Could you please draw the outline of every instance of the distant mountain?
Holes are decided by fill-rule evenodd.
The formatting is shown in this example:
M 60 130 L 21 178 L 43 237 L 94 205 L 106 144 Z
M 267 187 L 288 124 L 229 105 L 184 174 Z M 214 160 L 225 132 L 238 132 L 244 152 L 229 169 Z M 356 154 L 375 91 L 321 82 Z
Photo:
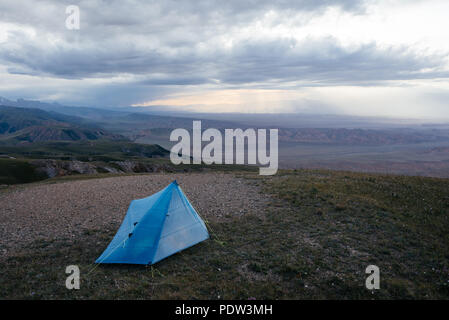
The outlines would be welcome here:
M 0 97 L 0 105 L 22 107 L 33 108 L 46 109 L 50 107 L 56 107 L 60 106 L 60 104 L 54 103 L 46 103 L 38 101 L 21 99 L 17 99 L 16 101 L 10 100 L 3 97 Z
M 19 107 L 1 106 L 0 104 L 0 134 L 4 134 L 13 133 L 22 129 L 33 126 L 60 126 L 69 127 L 69 126 L 82 123 L 83 119 L 75 117 L 37 109 Z
M 202 120 L 204 127 L 223 128 L 231 128 L 238 127 L 235 123 L 223 120 L 204 119 L 194 114 L 190 117 L 185 117 L 174 112 L 158 112 L 139 107 L 120 107 L 114 108 L 67 106 L 56 103 L 48 103 L 32 100 L 19 99 L 15 101 L 0 97 L 0 105 L 27 108 L 40 109 L 51 113 L 56 112 L 57 114 L 75 117 L 75 122 L 94 125 L 107 129 L 109 131 L 130 136 L 143 129 L 164 128 L 192 128 L 192 120 Z
M 17 140 L 34 141 L 45 141 L 49 139 L 63 140 L 68 139 L 93 139 L 107 136 L 109 132 L 124 136 L 133 141 L 152 144 L 161 143 L 168 148 L 170 131 L 180 127 L 191 131 L 193 120 L 201 120 L 203 129 L 216 128 L 222 131 L 226 128 L 279 128 L 279 140 L 285 142 L 336 145 L 378 145 L 411 144 L 426 142 L 449 141 L 449 130 L 445 127 L 436 130 L 422 125 L 415 121 L 408 120 L 326 115 L 282 114 L 228 114 L 173 112 L 150 112 L 147 108 L 131 107 L 104 109 L 106 108 L 76 107 L 64 106 L 60 104 L 20 99 L 13 101 L 0 97 L 0 103 L 29 108 L 30 113 L 42 120 L 52 122 L 44 124 L 45 128 L 40 124 L 32 123 L 28 117 L 18 122 L 13 129 L 23 126 L 38 126 L 16 137 Z M 91 127 L 88 131 L 73 128 L 68 132 L 60 122 Z M 4 131 L 9 129 L 0 121 L 0 135 Z M 34 109 L 40 111 L 30 112 Z M 51 123 L 55 120 L 59 123 Z
M 87 119 L 94 121 L 98 119 L 107 118 L 113 116 L 123 115 L 129 113 L 130 111 L 113 110 L 109 109 L 101 108 L 84 107 L 72 106 L 68 106 L 62 105 L 58 103 L 47 103 L 35 100 L 18 99 L 15 101 L 0 97 L 0 105 L 15 107 L 28 108 L 38 109 L 43 110 L 49 112 L 58 112 L 56 113 Z
M 0 106 L 0 141 L 7 142 L 25 142 L 55 141 L 62 140 L 67 141 L 90 140 L 104 139 L 115 140 L 126 140 L 123 136 L 111 133 L 101 128 L 95 126 L 78 117 L 65 115 L 54 112 L 48 112 L 43 110 L 32 108 L 25 108 L 5 106 Z
M 37 126 L 33 126 L 21 130 L 13 134 L 7 136 L 8 139 L 13 139 L 19 141 L 35 142 L 50 141 L 69 141 L 92 140 L 103 139 L 101 138 L 116 140 L 123 140 L 124 138 L 120 136 L 107 133 L 101 129 L 91 130 L 93 129 L 61 127 Z

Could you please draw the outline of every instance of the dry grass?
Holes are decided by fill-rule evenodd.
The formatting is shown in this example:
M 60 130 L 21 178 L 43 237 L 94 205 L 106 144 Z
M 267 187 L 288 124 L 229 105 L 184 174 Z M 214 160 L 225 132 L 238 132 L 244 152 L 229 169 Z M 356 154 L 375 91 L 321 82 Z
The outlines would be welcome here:
M 25 230 L 22 239 L 15 238 L 20 245 L 2 244 L 9 253 L 0 260 L 0 298 L 53 299 L 240 299 L 376 299 L 449 298 L 448 180 L 439 179 L 373 175 L 339 172 L 303 170 L 282 172 L 275 177 L 262 177 L 248 173 L 226 174 L 215 173 L 120 177 L 49 184 L 37 184 L 0 195 L 2 210 L 2 234 L 8 233 L 22 223 L 20 230 Z M 105 265 L 88 274 L 92 264 L 114 235 L 130 199 L 146 195 L 159 189 L 176 178 L 200 214 L 206 218 L 212 231 L 212 239 L 170 257 L 153 266 Z M 364 270 L 369 263 L 379 265 L 381 272 L 381 289 L 374 292 L 366 290 Z M 76 263 L 81 269 L 81 290 L 70 291 L 65 288 L 65 266 Z M 22 222 L 28 211 L 35 216 L 32 225 Z M 41 228 L 55 231 L 36 236 Z

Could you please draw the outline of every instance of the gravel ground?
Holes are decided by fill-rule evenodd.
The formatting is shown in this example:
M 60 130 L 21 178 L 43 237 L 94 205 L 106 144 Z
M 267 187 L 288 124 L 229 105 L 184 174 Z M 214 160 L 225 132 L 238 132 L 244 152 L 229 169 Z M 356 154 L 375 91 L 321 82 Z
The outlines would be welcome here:
M 256 212 L 262 210 L 266 205 L 267 197 L 261 193 L 258 187 L 243 179 L 238 178 L 232 174 L 212 173 L 201 173 L 199 174 L 157 174 L 125 176 L 97 179 L 73 181 L 50 184 L 36 184 L 0 193 L 0 252 L 2 257 L 9 256 L 36 240 L 68 239 L 81 236 L 86 230 L 107 230 L 118 228 L 125 214 L 131 200 L 146 197 L 160 190 L 176 179 L 192 204 L 201 216 L 210 221 L 222 220 L 227 215 L 242 215 L 248 212 Z

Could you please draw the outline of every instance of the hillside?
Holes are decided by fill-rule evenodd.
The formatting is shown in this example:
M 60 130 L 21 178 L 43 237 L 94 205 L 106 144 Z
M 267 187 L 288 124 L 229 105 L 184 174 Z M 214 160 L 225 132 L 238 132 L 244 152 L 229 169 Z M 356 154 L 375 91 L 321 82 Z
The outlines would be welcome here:
M 39 158 L 40 159 L 46 158 L 53 159 L 74 159 L 87 161 L 92 160 L 121 160 L 132 157 L 135 158 L 147 158 L 168 156 L 169 152 L 163 148 L 157 145 L 152 145 L 138 144 L 126 141 L 117 141 L 96 140 L 92 141 L 55 141 L 37 142 L 28 144 L 14 145 L 4 145 L 0 144 L 0 152 L 15 157 L 23 157 L 33 159 Z
M 174 171 L 175 169 L 168 161 L 169 151 L 157 145 L 146 145 L 123 141 L 94 140 L 92 141 L 56 141 L 36 142 L 23 145 L 0 145 L 0 184 L 10 184 L 25 183 L 60 176 L 77 174 L 150 172 L 157 171 Z
M 139 144 L 131 142 L 123 136 L 112 133 L 83 118 L 32 108 L 27 108 L 0 106 L 0 184 L 13 184 L 31 182 L 57 176 L 92 173 L 126 173 L 174 170 L 167 165 L 168 160 L 158 163 L 148 161 L 154 158 L 167 158 L 170 152 L 156 144 Z
M 24 142 L 56 141 L 59 140 L 67 141 L 90 140 L 104 139 L 117 140 L 124 140 L 125 138 L 119 135 L 110 133 L 102 128 L 96 127 L 85 120 L 78 117 L 65 115 L 54 112 L 48 112 L 41 109 L 0 106 L 0 141 L 11 143 Z
M 448 234 L 449 184 L 447 179 L 394 176 L 313 170 L 281 171 L 277 176 L 265 177 L 247 173 L 152 174 L 72 181 L 62 180 L 17 187 L 0 192 L 0 229 L 4 235 L 0 240 L 0 298 L 7 299 L 277 299 L 449 299 L 449 241 Z M 101 265 L 95 268 L 93 263 L 114 236 L 132 199 L 145 197 L 159 190 L 176 178 L 192 204 L 207 223 L 211 239 L 174 255 L 152 266 L 120 265 Z M 82 277 L 80 290 L 67 290 L 63 285 L 66 275 L 60 266 L 79 265 Z M 380 290 L 369 291 L 365 287 L 365 268 L 372 263 L 380 268 Z
M 40 126 L 56 126 L 69 127 L 75 124 L 84 122 L 82 118 L 60 114 L 55 112 L 49 112 L 39 109 L 31 108 L 15 107 L 0 105 L 0 134 L 11 134 L 27 127 Z

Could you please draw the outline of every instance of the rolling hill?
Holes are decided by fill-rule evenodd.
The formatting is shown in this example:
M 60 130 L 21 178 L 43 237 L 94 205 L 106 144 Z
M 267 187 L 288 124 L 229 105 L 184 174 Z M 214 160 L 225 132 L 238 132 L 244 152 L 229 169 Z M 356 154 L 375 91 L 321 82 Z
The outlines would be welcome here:
M 96 140 L 100 139 L 117 140 L 128 140 L 120 135 L 111 133 L 101 128 L 97 127 L 83 119 L 78 117 L 65 115 L 54 112 L 48 112 L 43 110 L 32 108 L 25 108 L 4 106 L 0 106 L 0 141 L 7 142 L 11 144 L 23 142 L 62 141 Z
M 168 159 L 152 160 L 156 158 L 167 158 L 169 151 L 156 144 L 140 144 L 131 142 L 128 138 L 104 129 L 88 119 L 35 108 L 0 106 L 0 184 L 11 184 L 31 182 L 57 176 L 87 173 L 104 173 L 149 172 L 166 170 Z

